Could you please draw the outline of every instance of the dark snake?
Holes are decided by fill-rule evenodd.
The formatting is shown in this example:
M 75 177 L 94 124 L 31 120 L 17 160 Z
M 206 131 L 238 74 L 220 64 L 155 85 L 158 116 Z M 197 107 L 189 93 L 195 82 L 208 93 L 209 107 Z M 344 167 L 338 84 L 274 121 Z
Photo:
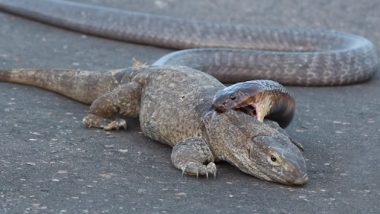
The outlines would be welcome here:
M 367 80 L 373 76 L 378 64 L 378 59 L 374 45 L 368 40 L 362 37 L 345 33 L 330 31 L 310 29 L 299 29 L 260 27 L 214 23 L 181 19 L 115 9 L 56 0 L 0 0 L 0 10 L 15 14 L 42 22 L 88 34 L 124 41 L 151 45 L 174 49 L 183 49 L 164 56 L 152 65 L 182 65 L 191 67 L 209 73 L 224 83 L 244 81 L 255 79 L 271 79 L 287 85 L 314 86 L 321 86 L 340 85 L 356 83 Z

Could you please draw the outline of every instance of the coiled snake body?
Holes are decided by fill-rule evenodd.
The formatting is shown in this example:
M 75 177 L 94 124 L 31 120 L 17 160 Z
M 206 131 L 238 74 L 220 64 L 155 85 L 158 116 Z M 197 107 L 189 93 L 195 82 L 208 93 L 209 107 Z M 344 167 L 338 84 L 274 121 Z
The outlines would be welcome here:
M 316 86 L 342 85 L 360 82 L 369 79 L 377 68 L 378 58 L 373 44 L 365 38 L 345 33 L 307 29 L 298 29 L 255 27 L 243 25 L 230 25 L 180 19 L 121 10 L 56 0 L 41 0 L 37 1 L 21 0 L 0 0 L 0 9 L 12 13 L 54 25 L 102 37 L 175 49 L 186 49 L 171 53 L 159 59 L 153 65 L 184 65 L 207 72 L 223 82 L 235 82 L 256 79 L 271 79 L 287 85 Z

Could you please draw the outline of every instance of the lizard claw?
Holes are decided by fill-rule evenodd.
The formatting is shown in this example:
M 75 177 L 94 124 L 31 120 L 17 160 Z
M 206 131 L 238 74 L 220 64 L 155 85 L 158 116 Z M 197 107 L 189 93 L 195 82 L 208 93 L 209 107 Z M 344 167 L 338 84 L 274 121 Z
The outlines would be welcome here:
M 127 128 L 127 124 L 125 120 L 123 119 L 117 119 L 109 123 L 102 128 L 105 130 L 119 130 L 121 128 L 127 129 L 125 128 Z
M 206 165 L 204 165 L 200 163 L 193 162 L 189 162 L 180 168 L 182 172 L 182 176 L 185 174 L 196 176 L 198 179 L 200 175 L 201 176 L 206 176 L 208 179 L 208 175 L 210 174 L 213 174 L 215 178 L 216 174 L 216 167 L 215 163 L 211 162 Z
M 213 175 L 215 179 L 217 170 L 216 166 L 214 162 L 211 162 L 206 166 L 207 170 L 207 176 L 208 178 L 208 173 L 214 174 Z
M 127 129 L 127 124 L 125 120 L 123 119 L 117 119 L 111 120 L 113 119 L 104 118 L 93 114 L 89 114 L 85 117 L 84 117 L 82 121 L 85 126 L 89 128 L 101 128 L 105 130 L 118 130 L 121 128 Z

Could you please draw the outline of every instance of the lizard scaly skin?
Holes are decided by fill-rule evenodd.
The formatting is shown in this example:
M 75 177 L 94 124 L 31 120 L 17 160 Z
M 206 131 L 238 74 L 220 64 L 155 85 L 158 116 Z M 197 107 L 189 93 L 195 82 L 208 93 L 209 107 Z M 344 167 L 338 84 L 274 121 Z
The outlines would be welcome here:
M 203 175 L 216 174 L 216 161 L 227 161 L 246 173 L 265 180 L 291 185 L 297 185 L 304 184 L 307 180 L 305 161 L 300 150 L 297 146 L 277 123 L 270 121 L 260 122 L 254 117 L 238 111 L 228 111 L 222 114 L 213 110 L 212 105 L 213 98 L 217 91 L 222 90 L 225 86 L 212 76 L 197 70 L 182 66 L 156 67 L 141 66 L 137 68 L 123 69 L 104 72 L 97 72 L 62 70 L 36 70 L 30 69 L 0 70 L 0 80 L 5 81 L 33 85 L 57 92 L 83 103 L 92 103 L 88 115 L 82 120 L 87 127 L 107 129 L 117 129 L 126 127 L 126 121 L 118 116 L 139 118 L 142 132 L 150 138 L 173 147 L 171 158 L 173 165 L 185 174 L 194 175 Z

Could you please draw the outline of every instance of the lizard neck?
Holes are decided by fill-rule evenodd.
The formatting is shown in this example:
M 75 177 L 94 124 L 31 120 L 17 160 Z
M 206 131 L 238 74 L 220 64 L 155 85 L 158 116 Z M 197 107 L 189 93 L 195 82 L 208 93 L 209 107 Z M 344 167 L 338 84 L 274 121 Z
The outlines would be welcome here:
M 209 110 L 211 111 L 206 111 L 202 117 L 203 129 L 203 137 L 204 139 L 207 143 L 214 156 L 215 160 L 226 160 L 228 155 L 226 152 L 226 147 L 223 142 L 220 142 L 218 137 L 213 135 L 209 130 L 213 128 L 208 125 L 210 125 L 210 121 L 212 116 L 215 112 L 214 110 Z

